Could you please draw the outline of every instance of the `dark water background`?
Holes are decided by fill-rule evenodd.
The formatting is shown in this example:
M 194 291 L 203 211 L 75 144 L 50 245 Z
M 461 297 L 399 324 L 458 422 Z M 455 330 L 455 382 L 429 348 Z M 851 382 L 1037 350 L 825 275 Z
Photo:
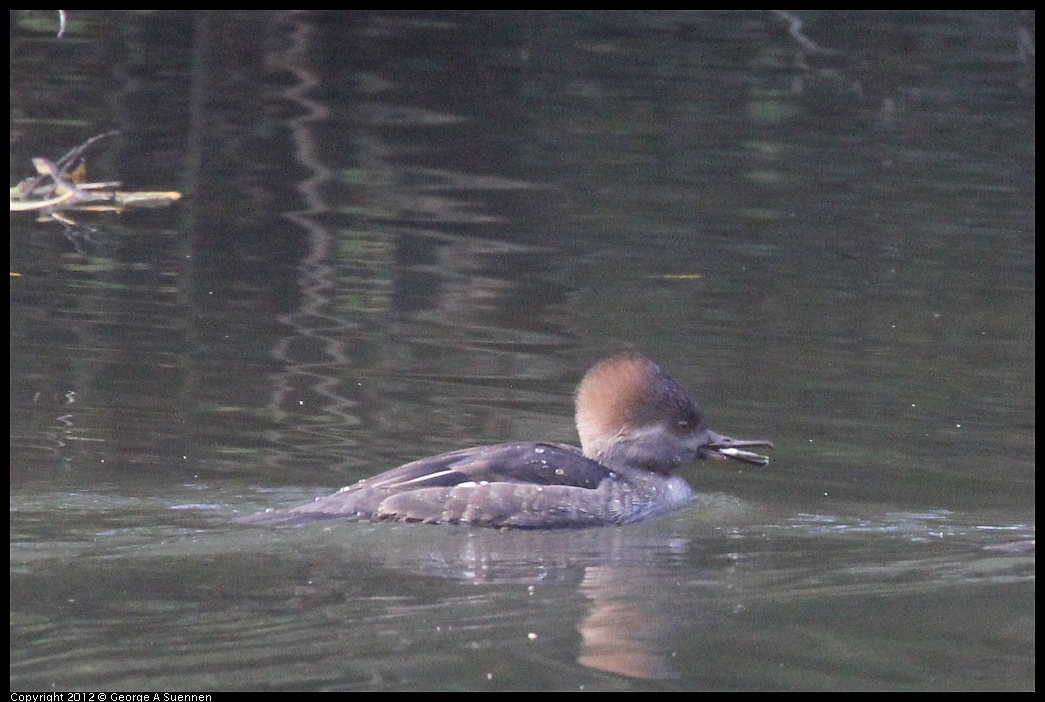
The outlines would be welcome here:
M 55 39 L 56 12 L 20 11 L 11 15 L 11 183 L 30 175 L 32 156 L 55 158 L 93 134 L 119 128 L 121 136 L 91 151 L 91 179 L 121 179 L 131 190 L 182 190 L 186 199 L 169 210 L 81 217 L 75 229 L 13 216 L 11 229 L 11 489 L 11 688 L 73 690 L 332 689 L 372 690 L 1034 689 L 1034 13 L 994 12 L 392 12 L 72 11 L 68 37 Z M 703 400 L 713 427 L 730 435 L 772 437 L 774 462 L 764 469 L 695 465 L 682 473 L 709 498 L 668 518 L 620 529 L 539 533 L 344 523 L 285 529 L 236 525 L 236 516 L 306 500 L 421 455 L 513 438 L 574 441 L 571 390 L 591 361 L 622 348 L 648 352 Z

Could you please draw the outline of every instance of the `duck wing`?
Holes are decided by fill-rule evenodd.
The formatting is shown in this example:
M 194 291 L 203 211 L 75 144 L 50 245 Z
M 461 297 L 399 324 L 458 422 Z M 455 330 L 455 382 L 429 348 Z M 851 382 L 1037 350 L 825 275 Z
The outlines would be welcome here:
M 551 498 L 557 503 L 568 502 L 575 491 L 584 494 L 595 490 L 612 474 L 606 467 L 584 456 L 579 448 L 564 443 L 528 442 L 475 447 L 418 460 L 345 487 L 336 493 L 290 509 L 268 511 L 247 519 L 254 523 L 289 523 L 339 518 L 440 523 L 467 523 L 491 526 L 525 526 L 534 511 Z

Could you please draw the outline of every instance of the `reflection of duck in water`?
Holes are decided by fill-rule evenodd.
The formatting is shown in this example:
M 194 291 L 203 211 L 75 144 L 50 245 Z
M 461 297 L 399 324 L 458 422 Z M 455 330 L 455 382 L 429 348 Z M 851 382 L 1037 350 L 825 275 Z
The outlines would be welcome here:
M 715 433 L 705 424 L 701 411 L 681 385 L 640 353 L 624 353 L 599 362 L 588 371 L 576 392 L 576 423 L 582 447 L 546 442 L 512 443 L 475 447 L 421 459 L 361 481 L 302 506 L 258 514 L 250 520 L 261 523 L 285 523 L 334 518 L 467 524 L 479 526 L 521 528 L 561 528 L 627 524 L 666 513 L 689 503 L 696 495 L 687 483 L 670 472 L 697 458 L 728 458 L 766 466 L 768 458 L 741 448 L 773 445 L 765 440 L 737 440 Z

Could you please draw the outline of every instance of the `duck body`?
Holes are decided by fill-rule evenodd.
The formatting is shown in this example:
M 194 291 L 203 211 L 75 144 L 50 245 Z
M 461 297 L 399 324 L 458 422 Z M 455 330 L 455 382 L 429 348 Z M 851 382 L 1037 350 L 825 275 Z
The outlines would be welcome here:
M 579 447 L 559 443 L 533 442 L 474 447 L 415 461 L 346 487 L 333 494 L 284 511 L 258 514 L 259 520 L 286 523 L 338 518 L 455 524 L 507 528 L 570 528 L 628 524 L 678 509 L 696 497 L 690 486 L 679 476 L 662 476 L 626 469 L 614 471 L 585 456 Z

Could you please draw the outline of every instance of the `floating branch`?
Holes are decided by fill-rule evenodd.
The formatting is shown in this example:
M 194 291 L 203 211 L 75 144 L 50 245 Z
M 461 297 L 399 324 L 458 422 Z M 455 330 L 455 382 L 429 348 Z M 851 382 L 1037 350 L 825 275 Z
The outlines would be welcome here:
M 10 208 L 12 212 L 32 211 L 38 213 L 40 221 L 56 220 L 71 225 L 76 223 L 64 213 L 71 211 L 121 212 L 130 208 L 151 208 L 165 206 L 177 201 L 182 197 L 181 193 L 174 191 L 127 192 L 118 190 L 122 183 L 116 182 L 86 182 L 86 170 L 83 159 L 83 152 L 90 146 L 100 140 L 114 136 L 118 132 L 109 132 L 93 137 L 71 150 L 55 163 L 41 157 L 34 158 L 33 162 L 37 175 L 25 179 L 10 189 Z

